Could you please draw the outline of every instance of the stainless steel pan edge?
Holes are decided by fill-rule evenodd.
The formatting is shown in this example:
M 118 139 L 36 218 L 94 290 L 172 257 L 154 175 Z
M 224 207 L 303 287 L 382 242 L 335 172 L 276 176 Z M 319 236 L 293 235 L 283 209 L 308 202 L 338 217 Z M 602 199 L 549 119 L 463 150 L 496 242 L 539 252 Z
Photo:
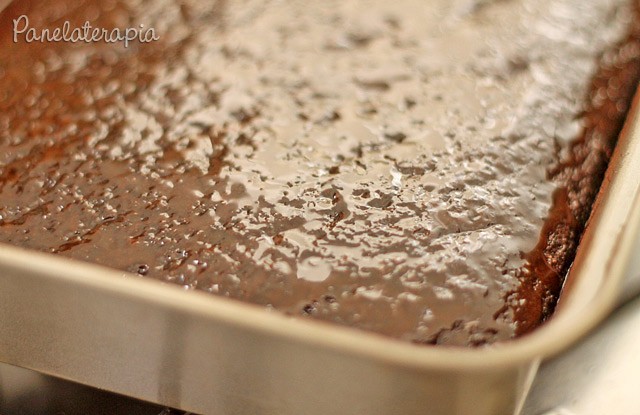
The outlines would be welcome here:
M 0 255 L 3 270 L 0 279 L 0 360 L 9 363 L 147 400 L 206 414 L 424 414 L 427 407 L 432 414 L 509 414 L 530 379 L 530 358 L 516 364 L 456 368 L 458 359 L 468 357 L 467 352 L 429 353 L 430 349 L 421 349 L 375 336 L 334 327 L 291 320 L 231 301 L 213 301 L 204 294 L 184 292 L 147 281 L 124 278 L 113 271 L 6 248 Z M 27 266 L 6 263 L 24 262 Z
M 2 245 L 0 249 L 0 361 L 35 370 L 139 398 L 206 414 L 352 414 L 375 415 L 444 414 L 505 415 L 517 413 L 540 360 L 569 346 L 590 330 L 612 308 L 626 274 L 640 227 L 640 176 L 637 165 L 640 158 L 640 126 L 633 109 L 614 155 L 604 186 L 569 279 L 569 289 L 552 321 L 533 333 L 519 340 L 480 350 L 453 349 L 421 347 L 346 328 L 289 318 L 257 307 L 157 283 L 96 266 Z

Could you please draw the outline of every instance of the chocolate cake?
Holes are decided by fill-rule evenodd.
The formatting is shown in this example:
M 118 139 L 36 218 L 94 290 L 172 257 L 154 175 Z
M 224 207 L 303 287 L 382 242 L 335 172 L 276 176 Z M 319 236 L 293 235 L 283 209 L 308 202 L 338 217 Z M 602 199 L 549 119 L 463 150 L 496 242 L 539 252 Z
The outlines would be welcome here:
M 640 70 L 640 34 L 636 2 L 625 0 L 440 0 L 283 2 L 248 0 L 229 1 L 21 0 L 13 3 L 0 14 L 0 242 L 86 261 L 255 304 L 295 316 L 305 316 L 419 343 L 475 346 L 513 338 L 534 329 L 551 314 L 633 94 Z M 158 39 L 130 42 L 33 40 L 46 29 L 82 27 L 86 20 L 93 28 L 153 30 Z

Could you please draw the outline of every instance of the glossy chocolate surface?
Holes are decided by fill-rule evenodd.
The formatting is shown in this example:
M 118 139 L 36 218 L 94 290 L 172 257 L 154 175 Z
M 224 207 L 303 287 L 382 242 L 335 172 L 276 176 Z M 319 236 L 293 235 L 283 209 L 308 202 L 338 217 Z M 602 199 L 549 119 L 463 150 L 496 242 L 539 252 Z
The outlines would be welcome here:
M 638 78 L 639 37 L 634 7 L 627 0 L 398 1 L 267 2 L 263 1 L 23 1 L 15 2 L 0 15 L 0 241 L 91 262 L 260 305 L 294 315 L 303 315 L 420 343 L 478 345 L 509 339 L 532 329 L 550 316 Z M 87 19 L 96 27 L 153 27 L 160 38 L 157 42 L 129 44 L 12 42 L 12 19 L 27 14 L 31 27 L 81 26 Z

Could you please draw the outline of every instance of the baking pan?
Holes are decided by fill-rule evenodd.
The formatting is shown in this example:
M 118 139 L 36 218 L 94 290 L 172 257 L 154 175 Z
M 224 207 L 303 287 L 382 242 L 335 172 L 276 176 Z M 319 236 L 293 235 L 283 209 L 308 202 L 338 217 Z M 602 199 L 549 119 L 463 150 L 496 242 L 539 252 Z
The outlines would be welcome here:
M 261 308 L 167 285 L 101 267 L 0 245 L 0 361 L 17 365 L 127 395 L 206 414 L 447 414 L 517 414 L 540 360 L 568 347 L 591 329 L 610 310 L 622 288 L 640 227 L 640 176 L 637 165 L 640 160 L 640 134 L 636 104 L 620 140 L 554 319 L 532 334 L 515 341 L 475 350 L 424 347 L 320 322 L 294 319 Z M 7 1 L 0 0 L 0 10 Z
M 640 125 L 637 98 L 620 138 L 555 316 L 546 324 L 524 338 L 482 349 L 425 347 L 325 323 L 292 318 L 259 307 L 159 283 L 125 273 L 46 254 L 0 245 L 0 361 L 149 401 L 204 414 L 314 415 L 331 413 L 376 415 L 389 414 L 450 414 L 499 415 L 517 414 L 541 360 L 569 347 L 590 330 L 611 310 L 630 271 L 631 254 L 639 249 L 640 220 Z

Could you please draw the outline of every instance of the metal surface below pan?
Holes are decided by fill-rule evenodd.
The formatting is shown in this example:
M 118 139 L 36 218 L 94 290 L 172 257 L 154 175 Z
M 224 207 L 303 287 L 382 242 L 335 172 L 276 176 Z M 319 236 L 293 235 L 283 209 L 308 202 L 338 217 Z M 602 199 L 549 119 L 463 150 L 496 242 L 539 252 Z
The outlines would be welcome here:
M 547 324 L 523 338 L 484 349 L 437 348 L 420 346 L 321 322 L 289 318 L 252 305 L 165 285 L 110 269 L 4 245 L 0 245 L 0 361 L 153 402 L 205 414 L 317 415 L 332 414 L 376 415 L 449 414 L 498 415 L 517 414 L 541 360 L 569 347 L 596 325 L 611 310 L 629 272 L 631 255 L 639 249 L 640 211 L 640 123 L 637 99 L 616 149 L 555 316 Z

